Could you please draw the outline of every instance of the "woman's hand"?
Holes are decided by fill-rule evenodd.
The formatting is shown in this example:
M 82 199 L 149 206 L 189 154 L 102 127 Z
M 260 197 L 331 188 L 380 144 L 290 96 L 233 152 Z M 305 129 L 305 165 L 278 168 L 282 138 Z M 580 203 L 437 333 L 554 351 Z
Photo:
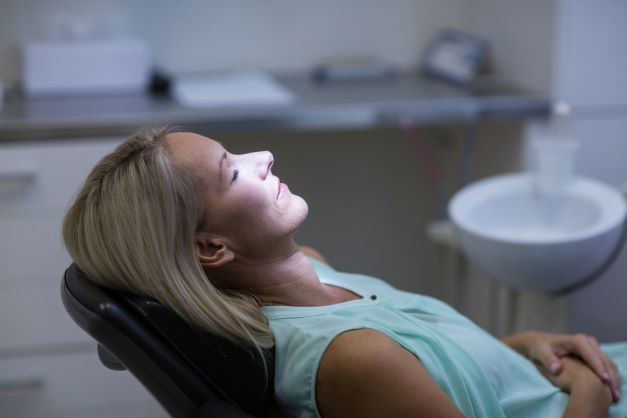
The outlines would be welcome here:
M 560 372 L 556 375 L 547 372 L 543 365 L 534 362 L 539 371 L 552 383 L 571 395 L 566 409 L 564 413 L 564 417 L 606 417 L 612 402 L 612 396 L 611 391 L 607 384 L 601 381 L 595 373 L 585 364 L 580 360 L 574 357 L 566 356 L 561 359 L 562 366 Z
M 550 375 L 558 376 L 562 370 L 565 356 L 576 356 L 586 365 L 604 382 L 610 386 L 614 402 L 620 400 L 620 377 L 615 364 L 599 347 L 596 338 L 582 334 L 571 335 L 555 334 L 531 331 L 504 338 L 503 341 L 511 347 L 543 368 L 546 376 Z
M 590 368 L 579 359 L 569 356 L 561 358 L 562 366 L 559 372 L 555 374 L 550 373 L 538 362 L 533 363 L 543 375 L 553 384 L 566 392 L 571 393 L 577 387 L 584 387 L 589 388 L 595 385 L 599 388 L 604 387 L 608 398 L 612 397 L 608 390 L 610 390 L 598 377 Z

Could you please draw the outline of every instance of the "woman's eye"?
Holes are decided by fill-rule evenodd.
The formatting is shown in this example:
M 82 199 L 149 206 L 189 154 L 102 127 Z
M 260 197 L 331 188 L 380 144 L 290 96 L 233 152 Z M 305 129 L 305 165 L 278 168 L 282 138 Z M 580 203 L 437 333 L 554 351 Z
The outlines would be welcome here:
M 239 173 L 239 170 L 237 169 L 235 169 L 233 173 L 232 183 L 236 181 L 238 177 Z

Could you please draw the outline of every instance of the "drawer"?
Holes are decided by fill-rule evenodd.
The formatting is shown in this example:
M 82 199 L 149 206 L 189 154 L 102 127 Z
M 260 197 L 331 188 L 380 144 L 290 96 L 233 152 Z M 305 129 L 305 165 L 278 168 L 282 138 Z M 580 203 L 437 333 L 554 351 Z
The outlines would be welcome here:
M 0 292 L 7 286 L 24 286 L 27 280 L 32 288 L 33 284 L 58 287 L 63 273 L 70 264 L 71 260 L 65 249 L 62 239 L 61 227 L 63 214 L 59 213 L 28 216 L 0 216 Z
M 0 416 L 13 418 L 48 417 L 117 417 L 148 417 L 154 408 L 151 403 L 151 396 L 128 371 L 109 371 L 100 362 L 95 351 L 89 352 L 0 360 Z
M 92 139 L 84 141 L 58 141 L 46 143 L 12 144 L 0 146 L 0 214 L 32 212 L 37 213 L 50 210 L 63 211 L 72 197 L 77 192 L 89 172 L 98 160 L 111 151 L 121 142 L 122 138 L 104 138 L 96 140 Z
M 58 285 L 50 287 L 15 289 L 5 289 L 0 292 L 0 352 L 14 352 L 25 347 L 34 347 L 91 342 L 96 346 L 96 342 L 77 325 L 66 312 L 61 300 L 60 291 L 60 282 L 56 281 Z
M 31 409 L 12 411 L 10 415 L 6 415 L 6 418 L 169 418 L 169 415 L 159 415 L 147 408 L 144 402 L 132 402 L 132 403 L 108 405 L 97 405 L 90 407 L 74 407 L 50 410 L 40 409 Z M 0 416 L 5 418 L 4 412 L 0 401 Z

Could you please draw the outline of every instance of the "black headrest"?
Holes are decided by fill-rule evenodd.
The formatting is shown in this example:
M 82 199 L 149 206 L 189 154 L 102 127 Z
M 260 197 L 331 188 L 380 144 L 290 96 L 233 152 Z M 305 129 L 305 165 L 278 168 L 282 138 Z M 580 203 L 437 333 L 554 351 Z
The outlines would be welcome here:
M 274 402 L 274 350 L 265 350 L 264 355 L 268 365 L 267 381 L 261 358 L 254 348 L 241 346 L 214 334 L 196 329 L 188 324 L 172 310 L 153 299 L 95 285 L 73 263 L 65 274 L 63 297 L 66 307 L 76 322 L 99 342 L 122 360 L 119 347 L 108 346 L 109 335 L 94 328 L 102 328 L 94 316 L 102 316 L 124 334 L 124 338 L 130 338 L 149 357 L 153 354 L 156 364 L 168 363 L 166 372 L 177 386 L 190 386 L 196 397 L 202 397 L 204 393 L 196 382 L 206 382 L 225 398 L 255 416 L 268 416 Z M 180 374 L 184 383 L 180 385 L 171 374 Z M 128 344 L 120 346 L 126 350 Z M 132 366 L 125 364 L 132 372 Z
M 177 350 L 179 354 L 201 373 L 216 384 L 226 396 L 249 412 L 259 415 L 261 411 L 269 408 L 274 396 L 273 384 L 274 376 L 274 365 L 273 350 L 265 350 L 265 357 L 268 369 L 267 381 L 262 360 L 255 348 L 241 346 L 215 334 L 193 328 L 173 311 L 156 300 L 127 293 L 120 293 L 130 308 L 143 317 L 148 324 Z

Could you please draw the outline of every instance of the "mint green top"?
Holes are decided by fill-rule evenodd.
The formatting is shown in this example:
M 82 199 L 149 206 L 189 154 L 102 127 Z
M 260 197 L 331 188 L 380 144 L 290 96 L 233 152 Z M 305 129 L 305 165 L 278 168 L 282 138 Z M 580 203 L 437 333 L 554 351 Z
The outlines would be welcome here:
M 336 336 L 346 331 L 367 328 L 383 332 L 417 357 L 440 387 L 467 417 L 533 417 L 542 418 L 561 417 L 568 401 L 568 395 L 556 388 L 538 372 L 531 362 L 486 332 L 448 305 L 433 298 L 395 289 L 384 281 L 368 276 L 339 272 L 311 258 L 321 282 L 350 290 L 363 298 L 326 306 L 303 307 L 289 306 L 266 306 L 261 308 L 268 319 L 275 338 L 275 392 L 278 402 L 290 417 L 320 417 L 317 407 L 315 389 L 317 372 L 323 353 Z M 627 376 L 627 343 L 603 344 L 602 348 L 619 366 L 621 376 Z M 627 382 L 623 381 L 621 401 L 610 408 L 611 418 L 627 417 Z

